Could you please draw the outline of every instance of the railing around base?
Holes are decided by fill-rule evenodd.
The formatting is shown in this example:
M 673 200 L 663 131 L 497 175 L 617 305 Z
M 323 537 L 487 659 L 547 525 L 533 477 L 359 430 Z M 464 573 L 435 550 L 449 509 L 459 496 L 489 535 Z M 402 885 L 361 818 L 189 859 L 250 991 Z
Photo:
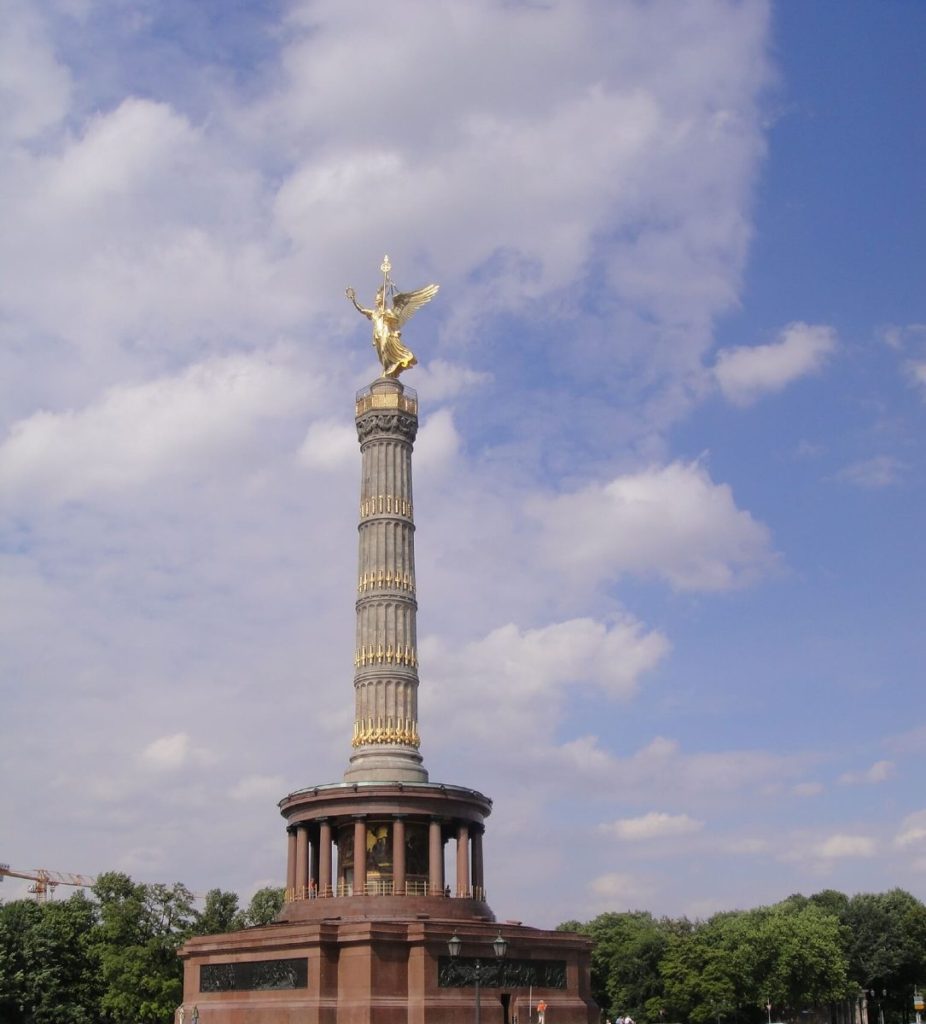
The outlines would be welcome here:
M 363 889 L 358 891 L 351 883 L 340 882 L 334 887 L 317 887 L 313 885 L 286 889 L 284 895 L 285 902 L 295 902 L 312 899 L 337 898 L 357 896 L 426 896 L 475 900 L 485 902 L 487 897 L 485 887 L 477 887 L 454 893 L 447 887 L 442 888 L 434 887 L 427 881 L 408 881 L 401 887 L 396 887 L 391 879 L 368 880 Z

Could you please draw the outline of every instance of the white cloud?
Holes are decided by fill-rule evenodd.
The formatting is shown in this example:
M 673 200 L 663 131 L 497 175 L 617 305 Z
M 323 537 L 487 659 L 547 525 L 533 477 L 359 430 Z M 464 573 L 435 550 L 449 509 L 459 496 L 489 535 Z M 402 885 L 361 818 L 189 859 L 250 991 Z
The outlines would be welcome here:
M 447 409 L 440 409 L 423 420 L 415 448 L 415 456 L 416 471 L 433 474 L 451 468 L 460 446 L 460 440 L 451 411 Z
M 428 403 L 435 403 L 445 401 L 489 383 L 492 379 L 491 373 L 472 369 L 464 365 L 440 359 L 436 359 L 428 362 L 416 372 L 415 387 L 420 395 L 426 395 Z
M 188 761 L 191 751 L 191 739 L 188 734 L 181 732 L 161 737 L 149 743 L 141 752 L 141 758 L 145 764 L 159 771 L 170 771 L 181 767 Z
M 704 822 L 693 818 L 686 814 L 673 815 L 662 812 L 653 811 L 639 817 L 623 819 L 599 826 L 600 831 L 610 834 L 620 840 L 633 842 L 687 835 L 701 831 L 704 827 Z
M 839 781 L 844 784 L 877 784 L 889 780 L 895 774 L 895 766 L 893 762 L 886 760 L 881 760 L 874 763 L 867 769 L 861 772 L 846 772 L 840 776 Z
M 894 840 L 894 844 L 902 849 L 912 846 L 926 846 L 926 810 L 915 812 L 905 817 Z
M 869 836 L 860 835 L 834 834 L 814 845 L 811 850 L 812 855 L 823 860 L 850 858 L 869 858 L 874 856 L 877 851 L 877 845 L 876 840 Z
M 542 524 L 541 544 L 546 558 L 568 574 L 581 572 L 596 580 L 630 573 L 663 577 L 677 590 L 723 590 L 749 582 L 774 562 L 768 529 L 735 504 L 730 486 L 712 482 L 702 462 L 676 463 L 621 476 L 604 485 L 594 485 L 580 492 L 534 501 L 528 509 Z
M 250 775 L 241 779 L 231 787 L 228 794 L 231 799 L 240 802 L 264 801 L 269 802 L 274 802 L 282 798 L 285 793 L 285 780 L 279 775 Z
M 67 68 L 56 59 L 37 5 L 9 0 L 3 13 L 4 30 L 0 37 L 0 134 L 18 141 L 30 140 L 56 124 L 65 116 L 71 96 L 72 83 Z
M 192 366 L 176 376 L 113 387 L 95 403 L 81 410 L 57 413 L 40 411 L 14 424 L 0 448 L 0 482 L 7 493 L 39 491 L 63 501 L 134 486 L 156 478 L 203 468 L 222 453 L 235 455 L 248 444 L 258 423 L 295 409 L 308 393 L 307 382 L 292 375 L 285 366 L 264 355 L 215 358 Z
M 899 481 L 901 471 L 906 467 L 899 459 L 889 455 L 880 455 L 850 464 L 835 474 L 835 478 L 866 489 L 877 489 L 893 485 Z
M 745 837 L 743 838 L 730 840 L 723 844 L 723 849 L 733 854 L 746 856 L 763 854 L 769 850 L 771 845 L 768 840 L 754 837 Z
M 822 784 L 818 782 L 803 782 L 797 784 L 792 787 L 792 792 L 795 796 L 802 797 L 810 797 L 817 796 L 824 792 L 824 788 Z
M 310 426 L 298 454 L 299 460 L 307 467 L 318 470 L 327 470 L 352 466 L 356 463 L 359 452 L 356 429 L 340 422 L 326 421 L 317 421 Z
M 926 324 L 918 323 L 912 323 L 905 325 L 890 324 L 880 329 L 879 334 L 881 340 L 888 346 L 897 351 L 903 350 L 909 346 L 918 344 L 926 340 Z
M 535 701 L 576 684 L 591 685 L 616 697 L 628 697 L 635 692 L 641 675 L 655 667 L 668 651 L 667 639 L 658 631 L 648 631 L 632 617 L 625 616 L 607 624 L 588 619 L 577 619 L 523 631 L 512 624 L 500 627 L 481 640 L 473 642 L 454 652 L 439 649 L 437 638 L 427 638 L 425 642 L 432 663 L 459 678 L 472 680 L 466 688 L 472 694 L 474 686 L 483 687 L 497 699 Z
M 926 398 L 926 360 L 917 361 L 913 360 L 906 365 L 911 378 L 916 385 L 921 389 L 923 397 Z
M 749 405 L 763 394 L 779 391 L 792 382 L 806 375 L 818 372 L 836 348 L 836 334 L 832 327 L 795 322 L 782 329 L 779 341 L 763 345 L 719 350 L 713 373 L 721 390 L 730 401 L 738 405 Z
M 629 873 L 610 872 L 592 879 L 588 888 L 603 904 L 606 900 L 608 909 L 620 907 L 632 910 L 641 908 L 652 895 L 652 886 Z

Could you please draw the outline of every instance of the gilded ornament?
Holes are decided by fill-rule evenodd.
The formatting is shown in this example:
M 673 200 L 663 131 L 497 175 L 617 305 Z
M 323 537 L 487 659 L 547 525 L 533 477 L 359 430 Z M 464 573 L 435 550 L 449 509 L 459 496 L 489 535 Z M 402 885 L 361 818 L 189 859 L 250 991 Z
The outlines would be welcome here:
M 380 268 L 384 274 L 383 283 L 377 291 L 373 309 L 363 307 L 357 302 L 355 290 L 351 287 L 346 288 L 346 294 L 358 311 L 373 323 L 373 346 L 377 351 L 383 370 L 383 376 L 396 378 L 404 371 L 417 363 L 416 357 L 402 342 L 401 329 L 414 313 L 433 298 L 440 286 L 432 283 L 412 292 L 398 292 L 390 276 L 391 264 L 387 255 Z

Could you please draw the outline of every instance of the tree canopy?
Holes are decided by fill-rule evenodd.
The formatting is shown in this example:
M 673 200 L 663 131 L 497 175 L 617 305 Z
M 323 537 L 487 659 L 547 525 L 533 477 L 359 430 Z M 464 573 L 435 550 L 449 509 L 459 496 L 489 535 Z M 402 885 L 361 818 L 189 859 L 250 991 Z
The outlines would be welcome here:
M 213 934 L 270 923 L 282 907 L 282 889 L 259 889 L 245 911 L 239 911 L 237 894 L 211 889 L 201 910 L 196 909 L 192 893 L 183 885 L 138 884 L 125 874 L 110 872 L 99 876 L 90 897 L 79 891 L 67 899 L 40 904 L 28 899 L 0 904 L 0 1021 L 4 1024 L 169 1024 L 182 995 L 182 965 L 176 951 L 192 935 Z
M 592 985 L 596 1000 L 609 1017 L 629 1015 L 639 1022 L 689 1021 L 693 1024 L 732 1021 L 742 1024 L 760 1024 L 767 1019 L 769 1002 L 777 1020 L 797 1020 L 807 1011 L 857 998 L 864 990 L 874 994 L 888 1024 L 906 1024 L 915 983 L 926 980 L 926 907 L 910 893 L 897 889 L 885 893 L 848 896 L 829 889 L 808 898 L 798 894 L 772 906 L 716 914 L 704 921 L 653 917 L 645 912 L 605 913 L 586 923 L 572 921 L 559 927 L 588 935 L 595 943 L 592 954 Z

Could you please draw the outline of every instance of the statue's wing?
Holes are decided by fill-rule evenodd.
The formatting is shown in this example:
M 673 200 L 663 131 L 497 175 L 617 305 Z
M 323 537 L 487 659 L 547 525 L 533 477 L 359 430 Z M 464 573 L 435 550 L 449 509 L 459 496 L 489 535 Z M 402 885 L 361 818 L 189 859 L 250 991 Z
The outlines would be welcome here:
M 430 284 L 413 292 L 396 294 L 393 298 L 393 307 L 398 319 L 398 327 L 404 325 L 417 310 L 432 299 L 439 289 L 439 284 Z

